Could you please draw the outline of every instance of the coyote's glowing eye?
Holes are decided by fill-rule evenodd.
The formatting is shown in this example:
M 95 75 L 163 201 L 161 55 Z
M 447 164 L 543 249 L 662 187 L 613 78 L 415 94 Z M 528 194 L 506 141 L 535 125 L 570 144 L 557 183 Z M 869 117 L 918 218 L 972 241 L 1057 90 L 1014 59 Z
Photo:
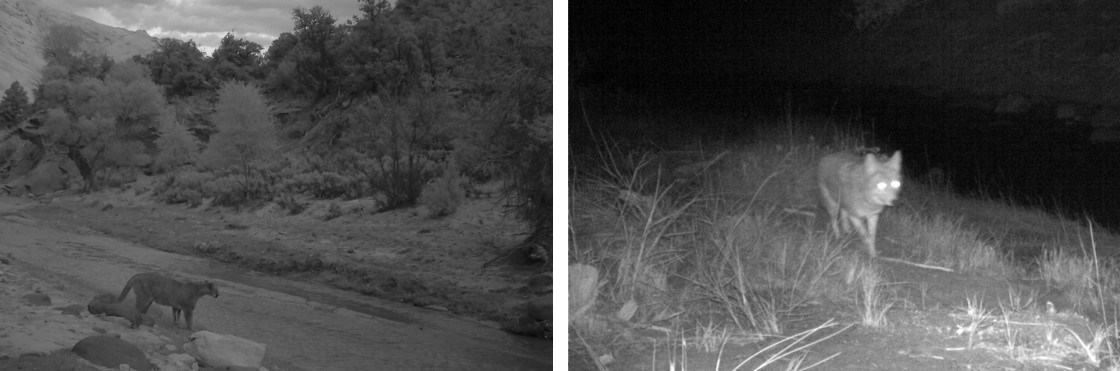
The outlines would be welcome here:
M 879 190 L 883 190 L 886 189 L 887 185 L 887 183 L 883 182 L 878 182 L 876 185 L 876 186 Z
M 901 186 L 901 182 L 897 180 L 895 180 L 890 182 L 890 184 L 892 188 L 898 188 Z

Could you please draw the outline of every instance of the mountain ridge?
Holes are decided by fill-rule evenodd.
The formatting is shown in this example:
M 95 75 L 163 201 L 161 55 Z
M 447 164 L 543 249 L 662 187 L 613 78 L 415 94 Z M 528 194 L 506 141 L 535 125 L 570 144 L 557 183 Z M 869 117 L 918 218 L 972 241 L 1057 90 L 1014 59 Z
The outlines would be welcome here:
M 0 89 L 7 89 L 13 81 L 18 81 L 29 94 L 37 83 L 42 69 L 47 64 L 42 55 L 42 42 L 51 27 L 55 25 L 66 25 L 75 26 L 83 40 L 81 46 L 83 50 L 99 54 L 104 54 L 115 60 L 126 60 L 134 55 L 145 54 L 156 49 L 157 39 L 140 30 L 136 31 L 105 25 L 33 0 L 0 0 Z

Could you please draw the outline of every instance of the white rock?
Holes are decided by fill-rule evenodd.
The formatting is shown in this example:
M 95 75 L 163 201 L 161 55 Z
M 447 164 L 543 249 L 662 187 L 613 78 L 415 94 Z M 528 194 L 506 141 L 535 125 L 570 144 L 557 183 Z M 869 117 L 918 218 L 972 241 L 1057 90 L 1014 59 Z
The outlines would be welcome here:
M 160 366 L 160 371 L 198 371 L 198 366 L 195 358 L 188 354 L 176 353 L 178 354 L 171 354 L 167 356 L 167 363 Z
M 194 356 L 201 364 L 213 367 L 225 367 L 229 366 L 258 368 L 267 350 L 267 345 L 231 335 L 218 334 L 208 331 L 199 331 L 192 334 L 188 343 L 184 345 L 184 349 Z

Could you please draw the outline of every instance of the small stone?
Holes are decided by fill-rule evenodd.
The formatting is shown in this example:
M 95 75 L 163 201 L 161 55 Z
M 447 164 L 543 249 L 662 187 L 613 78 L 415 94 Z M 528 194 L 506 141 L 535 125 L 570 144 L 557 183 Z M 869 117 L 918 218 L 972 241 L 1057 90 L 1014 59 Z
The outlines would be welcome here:
M 24 295 L 21 299 L 21 302 L 33 306 L 47 306 L 51 305 L 51 300 L 49 296 L 42 294 L 34 293 Z
M 80 317 L 80 314 L 85 308 L 77 304 L 72 305 L 63 307 L 58 307 L 54 309 L 58 310 L 65 315 L 71 315 Z

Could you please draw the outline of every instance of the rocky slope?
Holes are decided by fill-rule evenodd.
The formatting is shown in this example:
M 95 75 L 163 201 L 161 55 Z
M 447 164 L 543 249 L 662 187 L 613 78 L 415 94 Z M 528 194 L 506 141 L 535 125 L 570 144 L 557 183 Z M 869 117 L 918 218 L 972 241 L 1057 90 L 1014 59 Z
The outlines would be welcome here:
M 0 0 L 0 90 L 6 89 L 14 81 L 19 81 L 29 93 L 37 81 L 41 68 L 46 64 L 41 55 L 41 42 L 52 25 L 69 25 L 77 27 L 84 39 L 83 48 L 89 51 L 99 51 L 119 61 L 138 54 L 144 54 L 156 48 L 156 40 L 143 31 L 133 31 L 109 26 L 60 10 L 53 8 L 34 0 Z

